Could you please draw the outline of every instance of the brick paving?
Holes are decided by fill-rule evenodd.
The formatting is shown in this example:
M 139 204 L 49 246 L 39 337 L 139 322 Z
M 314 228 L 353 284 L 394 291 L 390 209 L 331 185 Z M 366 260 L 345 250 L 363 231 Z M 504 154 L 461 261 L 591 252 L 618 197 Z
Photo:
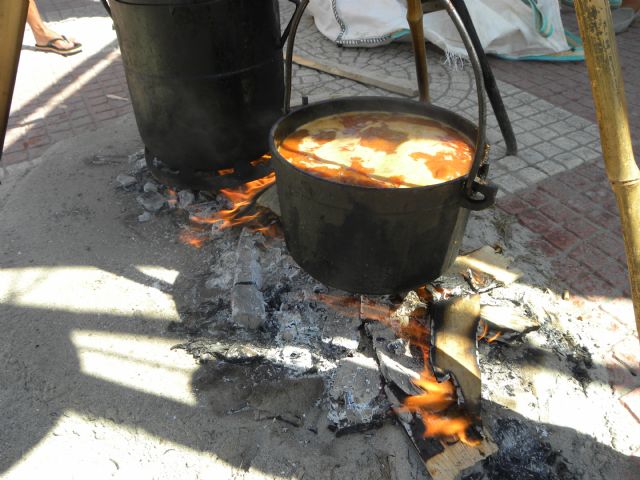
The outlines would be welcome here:
M 79 0 L 39 0 L 38 5 L 44 19 L 59 33 L 73 37 L 82 42 L 84 51 L 77 55 L 65 58 L 54 54 L 44 54 L 33 50 L 33 38 L 28 27 L 25 34 L 2 160 L 4 166 L 38 158 L 45 150 L 58 141 L 100 127 L 108 120 L 127 114 L 132 111 L 120 56 L 110 20 L 99 3 Z
M 551 273 L 559 288 L 568 290 L 575 296 L 599 303 L 604 327 L 618 340 L 607 365 L 610 383 L 627 409 L 640 420 L 637 338 L 629 298 L 629 287 L 619 220 L 614 199 L 603 168 L 588 76 L 584 63 L 515 62 L 491 59 L 520 147 L 519 156 L 505 157 L 495 118 L 489 117 L 489 137 L 493 142 L 491 178 L 503 189 L 497 207 L 531 233 L 530 248 L 551 260 Z M 86 45 L 83 54 L 67 58 L 35 52 L 24 46 L 17 85 L 2 162 L 3 166 L 37 158 L 55 142 L 101 126 L 109 120 L 132 112 L 115 34 L 99 2 L 82 0 L 38 0 L 44 19 L 60 32 L 73 34 Z M 406 82 L 415 80 L 411 52 L 402 44 L 376 49 L 340 49 L 319 35 L 306 17 L 299 33 L 298 51 L 316 58 L 328 58 L 356 67 L 362 72 Z M 442 64 L 437 54 L 430 50 L 429 56 L 433 98 L 435 103 L 474 118 L 476 106 L 470 69 L 455 70 Z M 637 60 L 640 49 L 640 21 L 616 37 L 623 68 L 631 129 L 636 155 L 640 154 L 640 67 Z M 320 97 L 337 95 L 380 94 L 384 92 L 305 68 L 295 68 L 294 100 L 303 94 Z M 563 20 L 567 29 L 577 32 L 574 11 L 563 7 Z M 288 18 L 292 7 L 282 1 L 283 18 Z M 33 42 L 27 31 L 24 44 Z

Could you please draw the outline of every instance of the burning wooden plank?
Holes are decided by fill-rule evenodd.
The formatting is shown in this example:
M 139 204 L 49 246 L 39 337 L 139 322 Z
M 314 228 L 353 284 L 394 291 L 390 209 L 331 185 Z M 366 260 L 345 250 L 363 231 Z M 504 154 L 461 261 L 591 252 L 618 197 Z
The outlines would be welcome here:
M 481 389 L 480 369 L 478 365 L 476 351 L 476 339 L 478 323 L 480 319 L 480 299 L 479 294 L 467 297 L 458 297 L 434 304 L 431 310 L 433 320 L 432 327 L 432 343 L 434 347 L 432 361 L 434 368 L 453 374 L 457 384 L 462 391 L 465 407 L 475 418 L 480 419 Z
M 384 392 L 394 405 L 397 418 L 423 460 L 427 470 L 435 480 L 453 479 L 463 470 L 472 466 L 497 450 L 496 445 L 482 432 L 472 425 L 472 419 L 479 423 L 480 403 L 480 374 L 475 356 L 477 327 L 480 316 L 479 296 L 455 298 L 433 307 L 434 323 L 440 330 L 434 339 L 430 339 L 432 329 L 425 326 L 426 316 L 425 305 L 416 292 L 410 292 L 400 306 L 393 307 L 384 299 L 377 301 L 363 296 L 361 304 L 361 318 L 365 323 L 365 330 L 371 339 L 385 384 Z M 448 381 L 440 382 L 433 374 L 431 360 L 436 360 L 441 370 L 454 371 L 458 388 Z M 461 387 L 464 393 L 463 397 L 474 413 L 472 417 L 468 417 L 461 410 L 456 396 Z M 422 366 L 416 356 L 416 349 L 422 352 Z M 431 357 L 432 342 L 435 355 Z
M 470 446 L 460 442 L 451 445 L 447 445 L 443 452 L 428 459 L 425 463 L 427 470 L 434 480 L 455 480 L 461 472 L 473 466 L 498 451 L 496 444 L 484 433 L 485 437 L 479 445 L 475 446 Z

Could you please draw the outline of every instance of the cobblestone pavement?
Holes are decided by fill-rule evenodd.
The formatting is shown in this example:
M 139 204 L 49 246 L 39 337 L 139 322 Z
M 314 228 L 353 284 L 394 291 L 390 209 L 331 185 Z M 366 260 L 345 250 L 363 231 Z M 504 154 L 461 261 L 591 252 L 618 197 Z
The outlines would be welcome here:
M 612 366 L 623 365 L 628 375 L 610 380 L 615 386 L 623 385 L 621 400 L 636 418 L 640 418 L 640 384 L 637 342 L 628 342 L 634 331 L 624 253 L 615 201 L 604 173 L 588 78 L 584 63 L 513 62 L 491 59 L 492 65 L 519 143 L 519 155 L 505 157 L 504 146 L 493 114 L 488 117 L 488 137 L 492 144 L 491 180 L 502 187 L 498 207 L 510 219 L 531 232 L 531 249 L 550 258 L 557 288 L 565 288 L 577 295 L 576 303 L 584 299 L 601 303 L 594 314 L 603 315 L 603 327 L 619 340 L 612 354 Z M 98 1 L 74 0 L 38 0 L 45 19 L 60 33 L 74 36 L 85 45 L 82 54 L 67 58 L 33 51 L 30 31 L 26 33 L 3 158 L 3 166 L 36 159 L 47 148 L 57 141 L 100 126 L 111 119 L 130 112 L 131 107 L 120 55 L 111 22 Z M 319 61 L 327 60 L 347 66 L 366 76 L 407 83 L 416 82 L 410 45 L 400 43 L 374 49 L 339 48 L 316 31 L 311 18 L 305 17 L 301 25 L 296 44 L 296 53 Z M 475 119 L 477 106 L 470 67 L 456 68 L 444 63 L 442 55 L 430 49 L 428 53 L 432 98 L 434 103 Z M 353 95 L 390 95 L 385 91 L 302 67 L 295 67 L 293 103 L 305 94 L 312 99 Z M 640 87 L 637 57 L 640 46 L 640 21 L 617 37 L 625 77 L 627 97 L 636 154 L 640 154 Z M 563 8 L 563 19 L 567 28 L 577 33 L 574 11 Z M 282 24 L 292 13 L 291 3 L 281 0 Z

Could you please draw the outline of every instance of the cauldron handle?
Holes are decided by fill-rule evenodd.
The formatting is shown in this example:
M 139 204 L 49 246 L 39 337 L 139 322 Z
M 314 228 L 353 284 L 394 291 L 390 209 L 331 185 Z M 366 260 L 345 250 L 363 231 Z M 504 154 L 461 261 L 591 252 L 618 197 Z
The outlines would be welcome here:
M 478 102 L 478 127 L 473 162 L 465 184 L 465 199 L 463 206 L 471 210 L 479 210 L 490 207 L 494 203 L 497 190 L 497 186 L 485 183 L 484 181 L 488 172 L 487 168 L 481 169 L 488 153 L 488 149 L 486 145 L 486 102 L 484 94 L 485 89 L 483 76 L 480 61 L 471 39 L 458 13 L 451 0 L 441 0 L 444 5 L 462 40 L 467 51 L 474 73 Z M 478 177 L 484 182 L 479 182 Z
M 300 21 L 304 12 L 308 6 L 309 0 L 297 0 L 297 6 L 295 11 L 286 30 L 289 29 L 289 35 L 287 43 L 285 66 L 285 84 L 284 107 L 284 113 L 289 114 L 291 108 L 292 73 L 293 53 L 295 39 Z
M 291 28 L 293 20 L 301 6 L 301 0 L 288 0 L 292 3 L 296 5 L 294 12 L 289 22 L 282 33 L 281 37 L 280 48 L 284 47 L 285 43 L 287 40 L 290 33 Z M 302 9 L 306 8 L 306 6 Z

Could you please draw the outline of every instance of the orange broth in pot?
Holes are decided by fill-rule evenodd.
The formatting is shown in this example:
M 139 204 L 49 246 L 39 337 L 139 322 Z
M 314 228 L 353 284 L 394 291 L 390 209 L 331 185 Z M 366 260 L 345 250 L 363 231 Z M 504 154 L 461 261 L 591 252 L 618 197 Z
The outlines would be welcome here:
M 313 175 L 346 184 L 363 186 L 389 188 L 407 188 L 439 184 L 467 175 L 472 165 L 474 150 L 473 144 L 465 135 L 442 123 L 422 116 L 404 113 L 362 111 L 345 113 L 323 117 L 304 124 L 284 139 L 278 147 L 278 152 L 294 166 Z

